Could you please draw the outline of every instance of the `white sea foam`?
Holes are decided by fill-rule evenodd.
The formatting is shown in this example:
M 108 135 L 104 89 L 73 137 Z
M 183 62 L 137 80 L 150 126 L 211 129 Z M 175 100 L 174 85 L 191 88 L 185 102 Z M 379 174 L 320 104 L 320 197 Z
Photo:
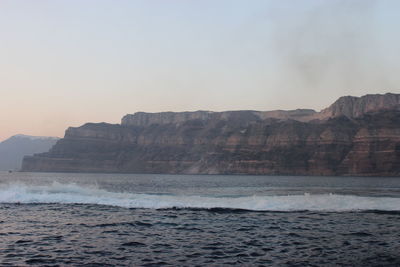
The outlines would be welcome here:
M 227 197 L 194 196 L 192 195 L 168 195 L 125 193 L 110 192 L 105 190 L 94 187 L 86 187 L 75 184 L 63 184 L 55 182 L 53 184 L 44 186 L 36 186 L 21 184 L 14 184 L 4 185 L 0 187 L 0 203 L 65 203 L 94 204 L 116 206 L 131 208 L 149 208 L 153 209 L 174 208 L 219 208 L 240 209 L 260 211 L 293 211 L 300 210 L 323 211 L 377 210 L 394 211 L 400 210 L 400 198 L 386 197 L 370 197 L 346 195 L 327 194 L 311 195 L 313 194 L 278 196 L 263 196 Z

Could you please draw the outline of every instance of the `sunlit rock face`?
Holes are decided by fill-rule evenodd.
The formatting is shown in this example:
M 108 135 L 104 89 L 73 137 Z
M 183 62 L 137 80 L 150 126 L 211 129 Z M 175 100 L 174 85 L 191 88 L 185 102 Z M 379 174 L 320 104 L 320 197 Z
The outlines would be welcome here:
M 69 128 L 64 137 L 48 152 L 25 158 L 23 164 L 23 171 L 103 172 L 152 173 L 231 174 L 275 174 L 298 175 L 400 175 L 400 96 L 393 94 L 369 95 L 360 98 L 342 97 L 328 108 L 319 112 L 303 109 L 291 111 L 238 111 L 216 112 L 203 111 L 189 112 L 141 113 L 123 116 L 121 124 L 89 123 L 77 128 Z
M 367 95 L 360 97 L 345 96 L 340 98 L 334 103 L 329 107 L 316 114 L 314 118 L 325 119 L 334 117 L 345 116 L 351 118 L 356 118 L 362 116 L 367 113 L 375 112 L 385 110 L 400 110 L 400 95 L 396 94 L 386 93 L 388 94 L 381 95 L 377 94 L 373 95 Z

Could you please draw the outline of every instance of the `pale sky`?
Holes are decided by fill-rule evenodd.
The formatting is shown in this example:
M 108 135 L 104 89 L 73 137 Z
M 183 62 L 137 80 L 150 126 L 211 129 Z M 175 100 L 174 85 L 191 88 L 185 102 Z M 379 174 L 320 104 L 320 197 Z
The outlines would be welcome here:
M 62 137 L 68 126 L 79 126 L 87 122 L 100 122 L 119 123 L 123 115 L 140 111 L 150 112 L 210 110 L 214 111 L 233 110 L 263 110 L 309 108 L 320 110 L 344 95 L 360 96 L 369 93 L 400 93 L 400 15 L 400 1 L 394 0 L 259 0 L 151 0 L 133 1 L 113 0 L 58 0 L 40 1 L 0 0 L 0 141 L 16 134 L 21 134 Z

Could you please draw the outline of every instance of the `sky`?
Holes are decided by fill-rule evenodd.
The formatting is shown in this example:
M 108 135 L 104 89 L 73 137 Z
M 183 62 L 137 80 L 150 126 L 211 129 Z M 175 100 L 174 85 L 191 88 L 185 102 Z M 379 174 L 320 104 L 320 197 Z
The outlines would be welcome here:
M 209 110 L 213 111 L 236 110 L 263 110 L 308 108 L 319 110 L 328 106 L 341 96 L 392 92 L 400 94 L 400 15 L 400 1 L 394 0 L 253 0 L 249 1 L 221 0 L 107 0 L 0 0 L 0 141 L 16 134 L 62 137 L 66 128 L 79 126 L 87 122 L 100 122 L 119 123 L 122 116 L 140 111 L 149 112 Z

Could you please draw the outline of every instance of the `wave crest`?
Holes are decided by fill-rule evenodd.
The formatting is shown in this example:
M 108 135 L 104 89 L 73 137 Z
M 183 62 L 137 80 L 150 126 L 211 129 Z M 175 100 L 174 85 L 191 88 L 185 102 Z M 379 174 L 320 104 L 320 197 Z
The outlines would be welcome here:
M 53 184 L 44 186 L 20 184 L 12 184 L 0 187 L 0 203 L 54 203 L 77 204 L 93 204 L 115 206 L 130 208 L 146 208 L 155 209 L 178 208 L 189 208 L 212 209 L 218 208 L 229 209 L 238 209 L 258 211 L 301 211 L 305 210 L 316 211 L 343 211 L 366 210 L 400 211 L 400 198 L 386 197 L 370 197 L 347 195 L 327 194 L 309 195 L 311 194 L 280 196 L 263 196 L 259 195 L 236 197 L 218 197 L 191 195 L 177 195 L 143 194 L 124 192 L 125 193 L 112 192 L 94 187 L 88 187 L 75 184 L 63 184 L 55 182 Z

